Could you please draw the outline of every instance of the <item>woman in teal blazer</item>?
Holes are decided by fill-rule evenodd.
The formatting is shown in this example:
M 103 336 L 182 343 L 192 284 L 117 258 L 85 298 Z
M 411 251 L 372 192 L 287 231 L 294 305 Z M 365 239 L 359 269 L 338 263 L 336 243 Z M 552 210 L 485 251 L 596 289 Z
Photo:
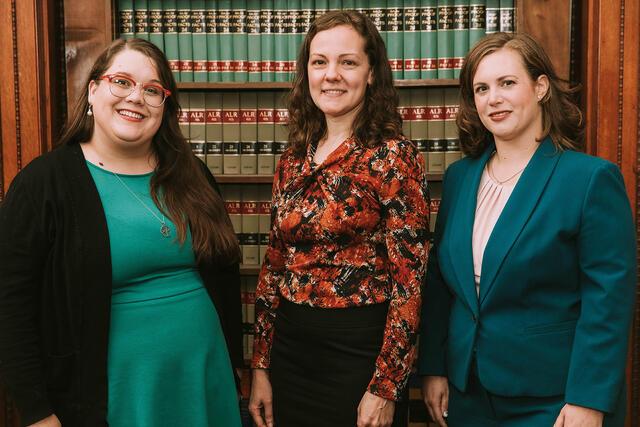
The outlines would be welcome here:
M 624 370 L 635 291 L 635 231 L 622 177 L 617 167 L 607 161 L 578 152 L 582 137 L 582 116 L 570 99 L 573 91 L 555 73 L 548 57 L 534 39 L 525 35 L 497 33 L 482 40 L 467 54 L 460 78 L 460 109 L 457 119 L 462 147 L 468 156 L 448 168 L 444 178 L 442 199 L 425 283 L 418 372 L 423 376 L 423 396 L 430 414 L 442 426 L 623 426 L 625 410 Z

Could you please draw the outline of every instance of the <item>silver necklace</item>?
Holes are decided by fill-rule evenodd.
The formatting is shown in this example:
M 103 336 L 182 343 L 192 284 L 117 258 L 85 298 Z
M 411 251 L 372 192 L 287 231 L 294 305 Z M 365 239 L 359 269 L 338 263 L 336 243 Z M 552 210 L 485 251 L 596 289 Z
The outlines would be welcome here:
M 128 191 L 147 211 L 161 223 L 160 232 L 165 238 L 170 237 L 170 229 L 166 223 L 164 213 L 161 218 L 140 199 L 126 184 L 120 177 L 119 175 L 115 173 L 110 171 L 118 180 Z

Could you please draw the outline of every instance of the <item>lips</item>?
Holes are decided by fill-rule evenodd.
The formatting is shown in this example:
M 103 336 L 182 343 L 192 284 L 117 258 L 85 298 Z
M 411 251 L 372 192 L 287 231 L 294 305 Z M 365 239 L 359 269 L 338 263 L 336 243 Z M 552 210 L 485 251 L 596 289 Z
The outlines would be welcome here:
M 338 96 L 346 92 L 345 90 L 335 89 L 323 89 L 325 90 L 321 90 L 322 94 L 323 94 L 331 96 Z
M 117 110 L 118 114 L 123 118 L 126 120 L 135 121 L 140 121 L 146 117 L 142 114 L 134 111 L 123 109 L 119 110 Z
M 499 111 L 490 113 L 489 116 L 493 121 L 499 121 L 503 120 L 508 117 L 508 115 L 512 112 L 507 110 L 502 110 L 504 111 Z

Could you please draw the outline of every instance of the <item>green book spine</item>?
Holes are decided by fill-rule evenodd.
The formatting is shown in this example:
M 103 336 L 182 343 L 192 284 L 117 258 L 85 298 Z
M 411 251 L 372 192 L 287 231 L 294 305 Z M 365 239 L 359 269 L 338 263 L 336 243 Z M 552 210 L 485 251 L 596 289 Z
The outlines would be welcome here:
M 217 1 L 215 0 L 206 0 L 205 6 L 206 10 L 206 33 L 207 55 L 207 81 L 212 82 L 218 82 L 221 80 L 219 63 L 220 55 L 218 28 Z
M 193 82 L 193 50 L 190 1 L 188 0 L 177 0 L 178 37 L 180 64 L 180 81 L 185 82 Z
M 328 5 L 330 11 L 335 10 L 341 10 L 343 6 L 342 5 L 342 0 L 329 0 Z
M 240 94 L 240 140 L 241 146 L 240 173 L 246 175 L 253 175 L 257 174 L 257 93 L 253 91 L 245 91 Z
M 402 131 L 404 135 L 408 138 L 410 138 L 411 132 L 411 123 L 412 119 L 410 114 L 411 106 L 411 89 L 402 89 L 398 91 L 399 93 L 399 97 L 398 112 L 402 119 Z
M 420 21 L 420 0 L 404 0 L 404 26 L 403 59 L 404 79 L 419 79 L 421 74 L 421 63 L 420 56 L 421 44 Z
M 386 38 L 386 42 L 388 57 L 394 80 L 398 80 L 403 79 L 403 15 L 402 0 L 387 0 L 386 19 L 386 27 L 387 33 Z
M 355 0 L 355 9 L 356 11 L 365 15 L 368 15 L 368 5 L 369 1 L 367 0 Z
M 207 56 L 207 43 L 206 20 L 205 0 L 191 0 L 191 15 L 192 37 L 193 59 L 193 76 L 195 82 L 208 82 Z
M 389 51 L 387 41 L 387 8 L 387 0 L 370 0 L 368 10 L 367 8 L 367 13 L 379 32 L 382 39 L 387 47 L 388 55 Z
M 240 174 L 240 101 L 238 92 L 224 92 L 223 98 L 223 174 Z
M 444 142 L 445 138 L 444 105 L 444 90 L 440 88 L 430 88 L 427 93 L 428 145 L 428 156 L 427 173 L 442 173 L 444 170 Z
M 149 0 L 148 7 L 149 5 L 149 40 L 157 46 L 160 50 L 165 51 L 164 44 L 164 33 L 162 0 Z
M 248 0 L 247 3 L 247 56 L 247 65 L 248 81 L 253 82 L 257 82 L 261 81 L 261 54 L 260 50 L 261 46 L 260 23 L 260 0 Z
M 438 51 L 437 50 L 437 0 L 421 0 L 420 18 L 421 22 L 420 32 L 421 36 L 421 73 L 420 75 L 422 79 L 437 79 L 438 75 L 437 66 Z
M 301 28 L 302 17 L 301 14 L 301 0 L 287 0 L 288 14 L 287 24 L 288 50 L 288 59 L 287 64 L 288 76 L 288 80 L 292 81 L 295 76 L 296 70 L 296 58 L 298 50 L 298 32 Z
M 288 57 L 288 47 L 287 22 L 288 15 L 287 4 L 287 0 L 275 0 L 274 5 L 275 21 L 274 30 L 275 34 L 274 38 L 275 50 L 275 81 L 280 82 L 288 81 L 288 69 L 287 65 Z
M 301 0 L 301 20 L 299 23 L 299 28 L 297 34 L 297 39 L 298 39 L 296 51 L 296 60 L 300 53 L 300 49 L 303 43 L 305 37 L 309 30 L 314 18 L 314 0 Z
M 205 120 L 206 126 L 206 161 L 210 171 L 214 174 L 223 174 L 223 165 L 222 118 L 222 93 L 218 92 L 207 92 L 205 95 L 205 109 L 206 116 Z
M 190 140 L 190 125 L 189 121 L 190 101 L 190 97 L 188 92 L 179 92 L 178 97 L 178 101 L 181 107 L 180 112 L 178 118 L 179 123 L 179 127 L 185 139 L 189 142 Z
M 314 19 L 316 19 L 320 16 L 328 12 L 329 10 L 329 0 L 315 0 L 314 3 L 315 4 Z
M 428 118 L 427 97 L 428 89 L 424 88 L 417 88 L 411 91 L 411 108 L 410 117 L 412 118 L 411 127 L 411 134 L 410 139 L 415 143 L 418 150 L 423 157 L 425 168 L 428 161 L 428 138 Z
M 499 27 L 501 32 L 513 33 L 515 30 L 515 15 L 514 0 L 500 0 L 500 10 Z
M 205 102 L 205 94 L 202 92 L 194 92 L 190 94 L 189 122 L 190 134 L 190 143 L 192 151 L 199 159 L 206 163 L 205 152 L 206 154 L 206 125 Z
M 148 0 L 135 0 L 134 5 L 135 12 L 134 13 L 134 37 L 149 40 L 149 15 Z
M 454 48 L 453 21 L 453 0 L 438 0 L 438 27 L 437 36 L 438 68 L 438 79 L 449 79 L 453 78 L 453 52 Z
M 258 154 L 258 174 L 265 175 L 274 175 L 274 154 L 273 150 L 274 140 L 274 106 L 275 98 L 273 92 L 268 92 L 262 91 L 258 93 L 258 105 L 257 110 L 258 118 L 257 129 L 258 133 L 257 138 L 258 144 L 257 148 Z
M 469 11 L 468 0 L 455 0 L 453 16 L 453 37 L 454 41 L 453 54 L 453 77 L 458 78 L 464 61 L 464 57 L 469 49 Z
M 170 68 L 176 81 L 180 81 L 180 66 L 179 53 L 178 34 L 177 15 L 176 0 L 163 0 L 163 25 L 165 32 L 164 36 L 165 54 L 168 60 Z
M 234 0 L 232 8 L 231 27 L 233 46 L 233 59 L 232 64 L 233 76 L 234 82 L 248 82 L 248 68 L 247 64 L 248 54 L 248 37 L 246 23 L 247 4 L 246 0 Z
M 230 0 L 218 0 L 218 32 L 220 51 L 219 69 L 220 69 L 221 82 L 232 82 L 234 77 L 232 68 L 233 54 L 233 36 L 231 32 L 231 16 L 232 12 Z
M 118 12 L 119 32 L 120 38 L 127 39 L 134 37 L 134 9 L 133 0 L 118 0 Z
M 500 30 L 500 0 L 486 0 L 486 34 L 489 34 L 497 32 Z
M 342 9 L 345 10 L 356 10 L 356 0 L 342 0 Z
M 261 57 L 260 61 L 261 75 L 261 80 L 265 82 L 273 82 L 275 79 L 275 62 L 274 39 L 274 21 L 273 0 L 264 0 L 261 2 L 260 19 L 260 53 Z
M 486 20 L 486 0 L 471 0 L 469 8 L 469 47 L 471 48 L 481 39 L 485 36 Z

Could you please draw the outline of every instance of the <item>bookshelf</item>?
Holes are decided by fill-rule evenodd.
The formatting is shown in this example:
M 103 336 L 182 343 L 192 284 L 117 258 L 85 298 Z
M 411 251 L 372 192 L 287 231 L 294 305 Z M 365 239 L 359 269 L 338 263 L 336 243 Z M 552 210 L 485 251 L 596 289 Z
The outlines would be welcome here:
M 14 175 L 32 159 L 55 145 L 55 138 L 78 93 L 83 90 L 82 83 L 89 67 L 102 48 L 112 40 L 116 31 L 115 13 L 117 0 L 23 0 L 0 2 L 0 38 L 12 46 L 0 52 L 0 73 L 3 95 L 0 101 L 0 129 L 2 133 L 0 196 L 1 200 Z M 602 1 L 592 0 L 583 2 L 515 0 L 517 29 L 531 34 L 541 41 L 562 77 L 581 82 L 585 88 L 583 102 L 588 125 L 587 151 L 609 159 L 621 165 L 632 204 L 640 190 L 636 173 L 639 166 L 637 153 L 640 117 L 633 113 L 638 104 L 640 75 L 638 34 L 635 30 L 640 24 L 640 5 L 622 0 L 611 0 L 606 13 L 601 13 Z M 240 84 L 230 83 L 180 83 L 179 87 L 186 92 L 198 91 L 285 90 L 291 86 L 286 82 L 251 82 Z M 628 370 L 630 400 L 628 420 L 634 423 L 640 413 L 640 345 L 632 348 Z M 272 176 L 227 176 L 216 177 L 223 184 L 271 184 Z M 412 80 L 398 81 L 397 87 L 417 88 L 439 86 L 456 87 L 456 80 Z M 0 391 L 0 425 L 18 426 L 17 416 Z M 639 343 L 640 321 L 636 321 L 632 342 Z M 242 266 L 243 274 L 257 274 L 257 266 Z M 640 303 L 636 315 L 640 320 Z

